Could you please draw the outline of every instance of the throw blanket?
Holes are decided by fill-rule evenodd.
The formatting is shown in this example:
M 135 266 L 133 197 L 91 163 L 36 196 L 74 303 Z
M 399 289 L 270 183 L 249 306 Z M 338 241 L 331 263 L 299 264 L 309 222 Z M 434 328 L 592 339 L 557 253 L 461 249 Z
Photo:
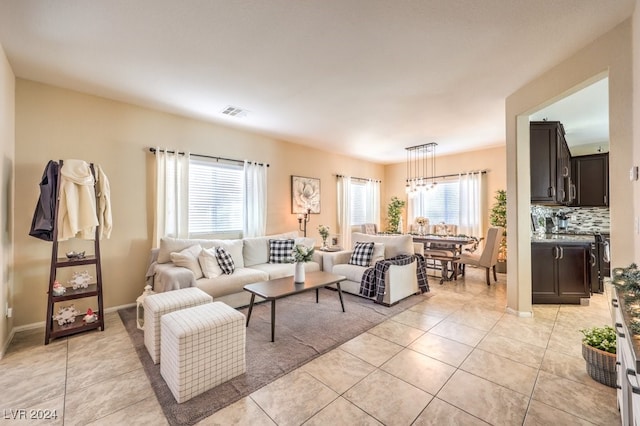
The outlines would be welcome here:
M 375 297 L 377 302 L 382 303 L 384 296 L 386 287 L 385 280 L 385 273 L 391 265 L 397 265 L 401 266 L 411 264 L 415 259 L 417 262 L 417 267 L 416 274 L 419 288 L 422 293 L 430 291 L 427 278 L 425 259 L 422 255 L 418 254 L 412 255 L 401 255 L 376 262 L 375 266 L 370 268 L 366 269 L 363 275 L 359 292 L 363 296 L 372 298 Z

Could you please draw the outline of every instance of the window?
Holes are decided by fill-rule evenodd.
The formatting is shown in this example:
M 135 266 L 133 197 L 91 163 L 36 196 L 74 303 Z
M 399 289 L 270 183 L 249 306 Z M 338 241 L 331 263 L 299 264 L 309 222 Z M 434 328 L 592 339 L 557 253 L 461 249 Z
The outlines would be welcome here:
M 357 225 L 367 223 L 366 200 L 366 187 L 365 182 L 356 182 L 352 181 L 351 190 L 350 224 Z
M 439 182 L 434 188 L 424 192 L 417 193 L 412 203 L 412 217 L 416 217 L 420 216 L 428 218 L 431 224 L 441 223 L 452 224 L 459 224 L 460 211 L 459 202 L 459 197 L 460 185 L 458 180 L 447 182 Z
M 243 228 L 243 208 L 244 178 L 243 167 L 239 165 L 220 163 L 212 160 L 191 158 L 189 165 L 189 235 L 217 234 L 240 235 Z
M 373 223 L 378 224 L 379 218 L 379 182 L 367 180 L 358 180 L 352 179 L 350 193 L 350 223 L 353 225 L 360 225 L 366 223 Z

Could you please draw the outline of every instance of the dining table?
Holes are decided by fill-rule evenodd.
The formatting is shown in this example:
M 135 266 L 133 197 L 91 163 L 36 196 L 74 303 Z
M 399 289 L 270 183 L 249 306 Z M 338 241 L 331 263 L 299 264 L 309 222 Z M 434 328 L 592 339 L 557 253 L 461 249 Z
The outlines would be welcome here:
M 413 242 L 424 244 L 424 255 L 426 260 L 438 261 L 440 264 L 440 268 L 434 268 L 432 263 L 431 269 L 440 269 L 442 274 L 440 283 L 457 279 L 457 275 L 459 255 L 463 251 L 465 246 L 477 244 L 478 240 L 476 238 L 462 235 L 455 236 L 439 235 L 413 235 Z

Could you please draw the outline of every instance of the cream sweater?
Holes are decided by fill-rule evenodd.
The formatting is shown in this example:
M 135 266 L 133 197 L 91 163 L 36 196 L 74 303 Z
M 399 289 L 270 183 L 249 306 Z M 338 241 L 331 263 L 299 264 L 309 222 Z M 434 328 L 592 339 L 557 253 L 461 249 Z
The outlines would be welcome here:
M 95 239 L 95 228 L 98 224 L 94 183 L 94 178 L 88 163 L 81 160 L 70 159 L 64 161 L 60 174 L 60 186 L 57 224 L 58 228 L 58 241 L 63 241 L 72 238 Z

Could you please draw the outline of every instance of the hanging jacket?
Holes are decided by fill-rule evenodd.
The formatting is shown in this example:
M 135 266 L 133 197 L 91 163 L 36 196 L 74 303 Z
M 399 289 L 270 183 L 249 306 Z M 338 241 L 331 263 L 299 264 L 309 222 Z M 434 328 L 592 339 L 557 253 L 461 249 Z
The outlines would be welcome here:
M 47 241 L 53 241 L 54 220 L 56 204 L 56 195 L 59 164 L 54 161 L 49 161 L 46 166 L 39 185 L 40 189 L 40 196 L 35 208 L 29 235 Z
M 95 228 L 98 224 L 96 208 L 95 180 L 88 163 L 81 160 L 68 159 L 64 161 L 60 171 L 60 185 L 57 223 L 58 229 L 58 241 L 63 241 L 72 238 L 95 239 Z
M 96 180 L 98 203 L 97 201 L 98 208 L 97 215 L 98 213 L 99 231 L 99 238 L 110 238 L 112 227 L 112 218 L 110 198 L 110 186 L 108 178 L 101 167 L 98 164 L 95 168 L 96 172 Z

